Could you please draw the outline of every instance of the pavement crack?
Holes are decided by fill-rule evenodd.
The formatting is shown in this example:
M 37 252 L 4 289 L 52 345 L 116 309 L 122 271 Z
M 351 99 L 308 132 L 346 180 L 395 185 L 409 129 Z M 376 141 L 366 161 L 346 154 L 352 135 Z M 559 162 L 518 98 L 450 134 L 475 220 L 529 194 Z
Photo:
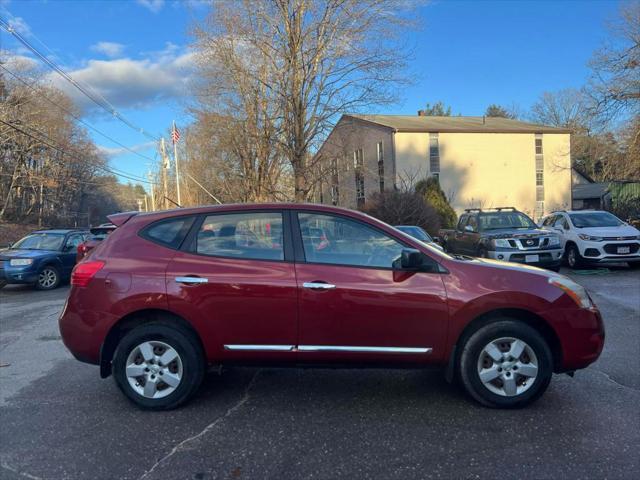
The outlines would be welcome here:
M 4 462 L 2 462 L 1 464 L 0 462 L 0 467 L 13 473 L 19 476 L 30 479 L 31 480 L 42 480 L 42 478 L 34 475 L 32 475 L 26 472 L 23 472 L 17 469 L 12 467 Z
M 592 369 L 604 376 L 607 380 L 623 388 L 628 389 L 629 389 L 636 392 L 640 391 L 638 388 L 623 384 L 619 382 L 614 379 L 607 373 L 603 371 L 596 368 Z
M 231 407 L 221 416 L 208 425 L 200 432 L 182 441 L 172 448 L 172 449 L 168 454 L 161 458 L 137 480 L 143 480 L 153 473 L 158 467 L 174 455 L 183 450 L 187 444 L 202 437 L 244 405 L 250 399 L 250 392 L 261 370 L 260 368 L 252 377 L 244 391 L 242 398 L 235 404 Z

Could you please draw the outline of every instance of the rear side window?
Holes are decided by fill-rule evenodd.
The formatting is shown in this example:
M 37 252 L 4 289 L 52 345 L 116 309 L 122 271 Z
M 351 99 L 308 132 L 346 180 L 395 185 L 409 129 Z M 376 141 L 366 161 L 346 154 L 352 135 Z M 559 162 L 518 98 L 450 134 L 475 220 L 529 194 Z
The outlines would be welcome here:
M 209 215 L 204 220 L 196 238 L 196 253 L 206 255 L 247 259 L 270 260 L 284 260 L 283 235 L 283 220 L 281 212 L 256 212 L 254 213 L 222 214 Z
M 194 220 L 194 217 L 178 217 L 156 222 L 145 228 L 141 233 L 142 237 L 154 242 L 173 249 L 178 249 L 186 236 Z

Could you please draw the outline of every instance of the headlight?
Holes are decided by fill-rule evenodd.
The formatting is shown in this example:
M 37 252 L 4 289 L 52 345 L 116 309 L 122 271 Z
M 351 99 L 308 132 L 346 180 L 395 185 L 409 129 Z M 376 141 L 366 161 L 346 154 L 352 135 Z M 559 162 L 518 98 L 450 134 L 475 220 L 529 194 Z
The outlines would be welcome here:
M 558 276 L 558 277 L 549 277 L 549 283 L 561 289 L 581 308 L 591 308 L 593 304 L 585 289 L 580 285 L 565 277 Z
M 511 247 L 507 239 L 495 239 L 491 240 L 491 242 L 495 247 L 502 248 L 511 248 Z
M 559 237 L 555 236 L 551 236 L 553 237 L 549 237 L 549 241 L 548 245 L 551 246 L 556 246 L 560 244 L 560 240 Z
M 30 259 L 11 259 L 10 262 L 10 266 L 27 266 L 32 264 L 34 260 Z
M 578 234 L 579 238 L 586 241 L 593 241 L 598 242 L 603 241 L 603 238 L 601 237 L 592 236 L 584 234 Z

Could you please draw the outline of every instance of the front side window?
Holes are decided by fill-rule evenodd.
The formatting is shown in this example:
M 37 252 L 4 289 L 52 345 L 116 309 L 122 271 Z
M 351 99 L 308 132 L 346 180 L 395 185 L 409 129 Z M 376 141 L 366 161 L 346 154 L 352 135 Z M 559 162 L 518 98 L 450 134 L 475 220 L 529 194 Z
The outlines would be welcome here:
M 255 213 L 218 214 L 207 216 L 201 226 L 196 238 L 196 253 L 206 255 L 249 259 L 272 260 L 284 260 L 283 237 L 283 225 L 282 214 L 278 212 L 257 212 Z
M 70 236 L 69 236 L 65 245 L 65 249 L 68 250 L 77 248 L 84 240 L 84 237 L 80 234 L 75 234 Z
M 393 262 L 399 258 L 404 247 L 400 242 L 382 232 L 356 221 L 337 216 L 308 213 L 298 214 L 306 262 L 367 267 L 392 268 Z
M 533 221 L 526 215 L 520 212 L 488 212 L 486 213 L 481 213 L 479 217 L 480 223 L 480 230 L 518 229 L 532 229 L 537 227 Z

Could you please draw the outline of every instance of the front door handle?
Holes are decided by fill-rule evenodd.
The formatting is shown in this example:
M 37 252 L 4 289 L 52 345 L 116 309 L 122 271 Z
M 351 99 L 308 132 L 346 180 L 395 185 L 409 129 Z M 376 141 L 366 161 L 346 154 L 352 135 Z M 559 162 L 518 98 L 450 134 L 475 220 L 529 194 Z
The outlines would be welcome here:
M 337 287 L 335 285 L 323 282 L 304 282 L 303 285 L 304 288 L 319 290 L 323 290 L 334 289 Z
M 206 278 L 190 276 L 182 276 L 178 277 L 175 277 L 175 281 L 178 283 L 189 284 L 201 284 L 208 283 L 208 279 Z

